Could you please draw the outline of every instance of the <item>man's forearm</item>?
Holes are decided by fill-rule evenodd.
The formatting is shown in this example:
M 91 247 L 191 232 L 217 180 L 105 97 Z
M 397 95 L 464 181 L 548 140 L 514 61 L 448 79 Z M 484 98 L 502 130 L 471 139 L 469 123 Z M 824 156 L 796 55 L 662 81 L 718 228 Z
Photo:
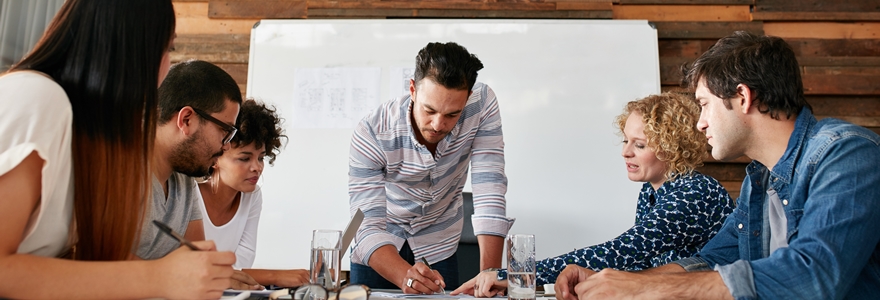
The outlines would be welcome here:
M 392 283 L 399 286 L 403 281 L 407 271 L 412 266 L 400 257 L 400 255 L 393 245 L 384 245 L 375 250 L 370 256 L 369 261 L 369 266 L 387 280 Z
M 686 272 L 683 267 L 677 264 L 670 263 L 662 266 L 638 271 L 638 273 L 645 274 L 650 274 L 671 273 L 682 273 Z
M 594 274 L 590 271 L 579 279 L 580 283 L 575 286 L 574 293 L 582 300 L 593 299 L 626 298 L 673 299 L 733 299 L 719 273 L 714 271 L 663 273 L 630 272 L 611 269 L 606 269 Z M 655 271 L 675 271 L 672 266 Z M 560 284 L 559 279 L 556 286 Z M 564 278 L 562 282 L 567 282 Z
M 480 252 L 480 270 L 484 270 L 488 268 L 501 268 L 501 258 L 503 250 L 504 238 L 499 236 L 487 235 L 479 235 L 477 236 Z
M 732 295 L 723 281 L 719 273 L 715 271 L 702 271 L 700 272 L 678 273 L 668 273 L 660 276 L 669 278 L 666 284 L 660 284 L 658 290 L 662 298 L 685 299 L 733 299 Z M 683 270 L 679 265 L 674 265 L 679 269 Z

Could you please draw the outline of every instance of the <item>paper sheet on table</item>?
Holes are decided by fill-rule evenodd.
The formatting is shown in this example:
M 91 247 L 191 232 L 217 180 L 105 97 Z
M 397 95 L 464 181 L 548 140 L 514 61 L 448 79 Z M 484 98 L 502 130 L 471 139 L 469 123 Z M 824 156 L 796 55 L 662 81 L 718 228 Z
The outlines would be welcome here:
M 245 291 L 250 292 L 251 297 L 257 296 L 262 297 L 268 297 L 271 293 L 275 291 L 276 290 L 244 290 L 226 289 L 228 290 L 224 290 L 222 299 L 231 298 Z
M 463 294 L 451 296 L 452 295 L 434 294 L 431 295 L 417 294 L 389 293 L 390 292 L 375 292 L 375 291 L 371 293 L 371 297 L 382 298 L 407 299 L 490 299 L 507 298 L 502 296 L 493 298 L 476 298 L 470 295 Z

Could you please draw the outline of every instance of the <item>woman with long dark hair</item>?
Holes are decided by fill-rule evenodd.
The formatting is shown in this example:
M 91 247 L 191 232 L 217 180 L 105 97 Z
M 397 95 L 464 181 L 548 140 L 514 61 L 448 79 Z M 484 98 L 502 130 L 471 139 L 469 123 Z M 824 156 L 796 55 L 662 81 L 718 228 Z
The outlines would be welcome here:
M 228 252 L 177 250 L 165 258 L 153 261 L 122 261 L 131 257 L 150 190 L 149 162 L 155 134 L 157 107 L 157 87 L 167 73 L 175 26 L 174 11 L 170 0 L 67 0 L 35 49 L 0 78 L 0 221 L 0 298 L 144 298 L 151 297 L 196 298 L 219 297 L 228 285 L 234 254 Z M 213 242 L 198 242 L 202 250 L 214 250 Z

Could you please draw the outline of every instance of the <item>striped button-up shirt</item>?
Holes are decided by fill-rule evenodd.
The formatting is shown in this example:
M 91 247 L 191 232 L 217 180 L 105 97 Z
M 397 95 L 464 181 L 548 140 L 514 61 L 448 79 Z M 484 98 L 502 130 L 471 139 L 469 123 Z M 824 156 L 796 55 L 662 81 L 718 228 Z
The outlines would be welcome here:
M 506 199 L 507 179 L 504 172 L 503 140 L 500 114 L 494 92 L 486 84 L 476 83 L 456 125 L 438 144 L 435 156 L 415 138 L 411 122 L 412 100 L 408 95 L 385 103 L 362 120 L 354 131 L 351 143 L 349 181 L 350 207 L 353 213 L 359 207 L 366 216 L 356 236 L 351 257 L 352 262 L 368 266 L 371 254 L 382 245 L 393 245 L 399 250 L 407 241 L 415 257 L 424 257 L 432 264 L 450 257 L 456 252 L 463 224 L 462 192 L 470 164 L 472 176 L 474 214 L 472 220 L 475 235 L 505 236 L 514 220 L 506 217 Z

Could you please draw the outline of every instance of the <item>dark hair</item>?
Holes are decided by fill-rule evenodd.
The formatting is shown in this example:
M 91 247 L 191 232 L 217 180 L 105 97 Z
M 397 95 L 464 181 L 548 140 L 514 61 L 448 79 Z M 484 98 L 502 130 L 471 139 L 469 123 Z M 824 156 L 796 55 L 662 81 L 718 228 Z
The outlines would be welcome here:
M 739 31 L 721 39 L 697 59 L 686 73 L 684 80 L 691 89 L 695 89 L 701 80 L 705 80 L 708 90 L 714 95 L 724 100 L 724 104 L 728 109 L 732 109 L 730 101 L 737 93 L 737 84 L 743 84 L 749 87 L 754 95 L 760 113 L 769 113 L 771 117 L 778 120 L 780 113 L 784 113 L 788 119 L 798 114 L 803 107 L 810 107 L 805 99 L 799 66 L 794 53 L 790 46 L 782 38 L 771 36 L 760 36 L 744 31 Z
M 155 135 L 156 109 L 156 89 L 163 55 L 168 51 L 175 30 L 175 17 L 171 0 L 68 0 L 63 4 L 34 50 L 9 70 L 33 70 L 45 73 L 63 88 L 70 102 L 73 114 L 71 147 L 73 162 L 74 206 L 78 239 L 73 257 L 84 260 L 126 260 L 132 251 L 146 207 L 150 184 L 149 163 Z
M 242 103 L 241 91 L 234 79 L 221 68 L 211 63 L 199 60 L 190 60 L 175 64 L 169 70 L 168 74 L 159 89 L 159 124 L 164 124 L 171 120 L 174 114 L 184 107 L 189 106 L 211 113 L 219 112 L 224 109 L 226 98 L 238 104 Z
M 420 50 L 416 58 L 416 67 L 414 75 L 414 80 L 417 84 L 424 78 L 429 78 L 433 80 L 437 83 L 449 89 L 465 90 L 470 91 L 476 82 L 477 72 L 483 68 L 483 64 L 475 55 L 471 54 L 463 47 L 453 42 L 446 43 L 430 43 Z
M 271 108 L 262 103 L 257 102 L 252 99 L 247 99 L 242 103 L 236 124 L 239 130 L 231 141 L 234 147 L 240 147 L 254 143 L 257 148 L 265 146 L 266 157 L 268 157 L 270 164 L 274 163 L 276 156 L 280 152 L 281 142 L 281 138 L 287 138 L 283 133 L 281 125 L 283 119 L 278 116 L 274 107 Z

